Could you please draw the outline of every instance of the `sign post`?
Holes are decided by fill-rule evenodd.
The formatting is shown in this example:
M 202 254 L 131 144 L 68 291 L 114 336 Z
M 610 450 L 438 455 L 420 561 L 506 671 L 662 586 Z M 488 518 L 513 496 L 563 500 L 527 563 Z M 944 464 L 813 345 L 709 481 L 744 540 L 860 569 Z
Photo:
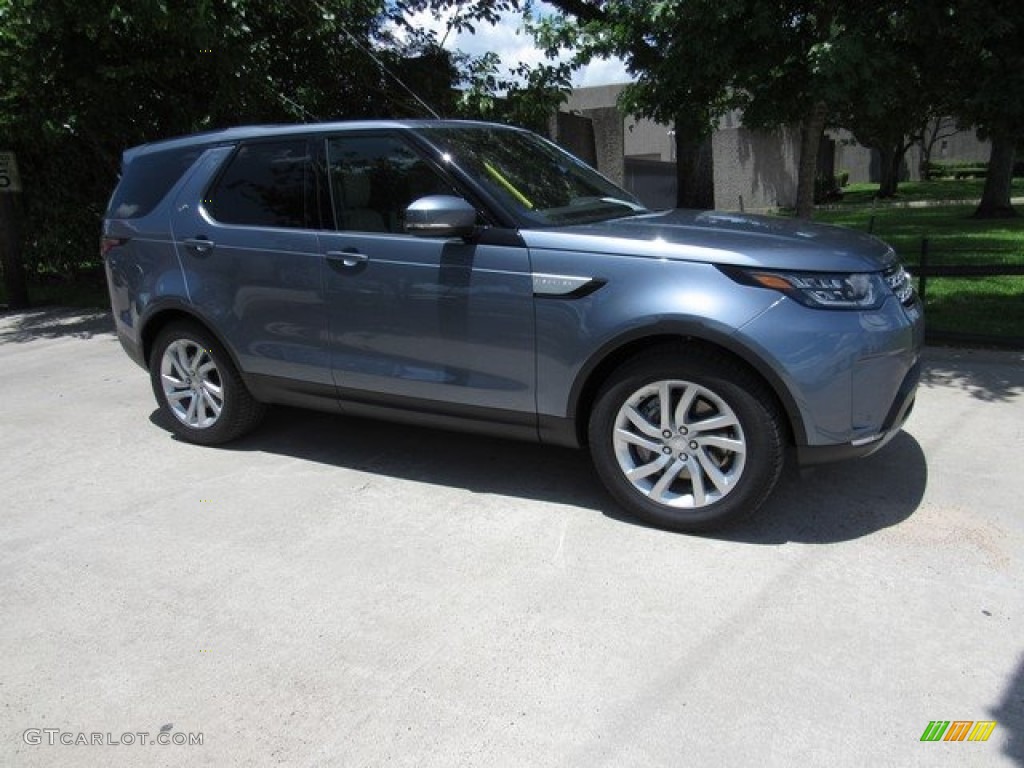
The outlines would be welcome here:
M 8 306 L 12 309 L 23 309 L 30 305 L 21 256 L 21 241 L 17 207 L 14 195 L 21 192 L 22 188 L 15 156 L 13 152 L 0 151 L 0 268 L 2 268 Z

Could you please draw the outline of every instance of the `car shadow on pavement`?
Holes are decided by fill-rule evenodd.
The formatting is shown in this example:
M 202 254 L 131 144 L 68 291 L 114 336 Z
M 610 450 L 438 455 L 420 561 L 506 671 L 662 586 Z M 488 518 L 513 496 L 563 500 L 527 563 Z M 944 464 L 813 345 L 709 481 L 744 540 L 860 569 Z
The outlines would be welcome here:
M 928 479 L 927 462 L 922 448 L 912 435 L 904 431 L 897 434 L 888 445 L 866 458 L 800 469 L 788 467 L 771 497 L 755 516 L 715 535 L 718 539 L 767 544 L 793 541 L 807 543 L 829 543 L 856 539 L 898 524 L 912 515 L 923 499 Z
M 592 509 L 624 524 L 645 526 L 625 513 L 608 495 L 593 471 L 587 452 L 282 407 L 272 407 L 259 430 L 233 443 L 209 450 L 260 451 L 395 478 L 484 493 Z M 920 446 L 908 433 L 901 433 L 877 455 L 862 460 L 785 473 L 769 502 L 751 519 L 705 536 L 754 544 L 776 544 L 792 541 L 826 543 L 855 539 L 897 524 L 911 515 L 922 500 L 927 480 L 927 466 Z M 167 417 L 155 409 L 149 421 L 170 433 Z
M 8 342 L 23 343 L 45 338 L 54 338 L 69 337 L 87 339 L 99 335 L 114 335 L 115 325 L 110 311 L 63 308 L 43 308 L 37 310 L 10 312 L 0 312 L 0 343 Z

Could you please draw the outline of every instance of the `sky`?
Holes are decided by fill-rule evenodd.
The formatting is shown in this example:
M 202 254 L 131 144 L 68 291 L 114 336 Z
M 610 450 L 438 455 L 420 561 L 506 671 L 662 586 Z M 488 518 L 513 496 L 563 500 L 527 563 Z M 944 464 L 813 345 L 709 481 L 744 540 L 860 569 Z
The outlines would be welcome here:
M 501 58 L 503 71 L 515 66 L 521 61 L 533 65 L 544 61 L 544 54 L 534 46 L 531 37 L 519 30 L 520 19 L 518 14 L 506 13 L 498 24 L 493 26 L 483 23 L 476 25 L 476 34 L 460 33 L 449 33 L 444 45 L 447 50 L 460 50 L 471 55 L 480 55 L 488 51 L 495 51 Z M 597 60 L 574 74 L 573 86 L 580 87 L 626 82 L 631 80 L 623 64 L 619 59 Z M 432 13 L 422 13 L 413 18 L 415 25 L 434 30 L 439 40 L 444 38 L 450 14 L 438 16 Z M 535 10 L 539 13 L 554 11 L 542 1 Z

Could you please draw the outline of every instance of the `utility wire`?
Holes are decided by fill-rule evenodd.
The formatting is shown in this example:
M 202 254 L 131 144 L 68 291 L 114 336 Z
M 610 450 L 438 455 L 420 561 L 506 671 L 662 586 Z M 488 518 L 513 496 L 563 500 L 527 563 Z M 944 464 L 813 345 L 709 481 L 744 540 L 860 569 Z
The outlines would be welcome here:
M 374 53 L 363 45 L 345 26 L 336 16 L 333 21 L 355 47 L 374 61 L 383 72 L 397 83 L 422 107 L 436 120 L 441 120 L 440 115 L 421 98 L 380 60 Z M 335 17 L 333 13 L 328 12 L 320 3 L 314 0 L 314 4 L 326 18 Z

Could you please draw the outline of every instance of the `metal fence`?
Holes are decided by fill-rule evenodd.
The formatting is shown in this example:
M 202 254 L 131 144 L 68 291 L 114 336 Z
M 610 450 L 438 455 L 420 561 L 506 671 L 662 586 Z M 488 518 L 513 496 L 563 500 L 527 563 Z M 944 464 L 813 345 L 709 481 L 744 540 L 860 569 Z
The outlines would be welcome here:
M 918 279 L 918 292 L 922 300 L 926 301 L 929 281 L 933 279 L 955 278 L 1024 276 L 1024 259 L 1018 251 L 1008 249 L 935 247 L 926 236 L 921 241 L 918 264 L 910 269 Z M 929 341 L 940 343 L 956 343 L 1017 348 L 1024 348 L 1024 326 L 1014 335 L 996 335 L 972 333 L 942 329 L 928 329 L 926 334 Z M 957 260 L 958 254 L 960 258 L 967 256 L 989 258 L 1016 258 L 1019 263 L 948 263 Z M 942 263 L 935 263 L 935 258 L 940 254 Z M 1024 292 L 1018 298 L 1024 304 Z

